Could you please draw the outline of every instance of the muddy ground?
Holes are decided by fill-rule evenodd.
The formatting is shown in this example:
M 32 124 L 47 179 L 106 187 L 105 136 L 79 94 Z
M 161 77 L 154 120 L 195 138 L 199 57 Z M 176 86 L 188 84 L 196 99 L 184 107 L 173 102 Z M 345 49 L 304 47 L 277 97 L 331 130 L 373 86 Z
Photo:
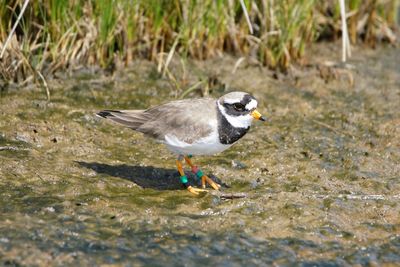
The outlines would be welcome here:
M 382 47 L 376 50 L 355 49 L 350 68 L 328 67 L 328 60 L 336 60 L 341 52 L 332 45 L 316 46 L 309 57 L 309 64 L 302 68 L 295 67 L 287 75 L 274 73 L 246 59 L 233 71 L 237 58 L 227 57 L 201 62 L 184 61 L 184 70 L 179 59 L 169 67 L 181 89 L 176 88 L 175 83 L 157 73 L 157 66 L 149 62 L 137 61 L 127 68 L 110 74 L 84 69 L 62 74 L 50 81 L 51 101 L 47 103 L 45 91 L 38 86 L 2 90 L 0 100 L 0 265 L 58 266 L 111 265 L 191 266 L 195 265 L 222 266 L 302 265 L 306 266 L 381 265 L 400 265 L 400 52 L 398 48 Z M 172 155 L 161 145 L 140 134 L 95 118 L 94 112 L 102 108 L 141 109 L 174 99 L 192 85 L 214 76 L 209 92 L 215 97 L 234 89 L 253 93 L 260 103 L 260 110 L 269 120 L 265 123 L 255 122 L 250 132 L 229 150 L 213 157 L 197 157 L 194 161 L 224 185 L 221 193 L 210 190 L 207 194 L 195 197 L 182 189 Z M 202 91 L 194 90 L 186 97 L 199 97 Z

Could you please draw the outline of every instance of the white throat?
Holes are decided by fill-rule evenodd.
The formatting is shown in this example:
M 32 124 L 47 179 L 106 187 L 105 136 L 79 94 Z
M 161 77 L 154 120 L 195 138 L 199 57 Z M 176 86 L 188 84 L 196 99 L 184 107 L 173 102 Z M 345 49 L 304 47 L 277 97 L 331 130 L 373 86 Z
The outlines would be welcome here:
M 239 116 L 235 116 L 229 115 L 225 112 L 224 108 L 217 100 L 217 105 L 219 110 L 222 114 L 233 127 L 238 128 L 246 128 L 250 127 L 253 120 L 253 117 L 249 114 Z

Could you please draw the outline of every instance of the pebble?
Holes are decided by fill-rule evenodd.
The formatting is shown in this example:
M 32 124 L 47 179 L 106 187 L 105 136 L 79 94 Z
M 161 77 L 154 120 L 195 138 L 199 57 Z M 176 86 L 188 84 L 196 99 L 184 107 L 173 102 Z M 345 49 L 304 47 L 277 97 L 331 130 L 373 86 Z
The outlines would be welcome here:
M 232 167 L 236 169 L 243 169 L 247 168 L 247 165 L 237 160 L 232 160 L 231 163 Z

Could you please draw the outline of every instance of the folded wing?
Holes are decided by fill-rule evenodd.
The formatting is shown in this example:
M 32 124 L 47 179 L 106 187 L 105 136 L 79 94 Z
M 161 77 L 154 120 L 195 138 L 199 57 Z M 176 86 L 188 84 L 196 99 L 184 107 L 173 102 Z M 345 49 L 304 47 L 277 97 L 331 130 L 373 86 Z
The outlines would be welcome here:
M 212 126 L 217 124 L 215 99 L 195 99 L 174 101 L 145 110 L 104 110 L 96 114 L 97 115 L 111 120 L 157 139 L 161 141 L 165 141 L 165 136 L 172 136 L 183 142 L 189 143 L 189 144 L 210 134 L 213 130 Z

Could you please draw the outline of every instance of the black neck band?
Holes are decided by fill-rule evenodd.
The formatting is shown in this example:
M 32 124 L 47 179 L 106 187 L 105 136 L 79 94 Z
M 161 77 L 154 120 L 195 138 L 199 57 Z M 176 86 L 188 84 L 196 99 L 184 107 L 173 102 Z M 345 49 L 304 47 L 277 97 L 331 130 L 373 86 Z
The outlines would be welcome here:
M 217 111 L 218 125 L 218 129 L 219 139 L 221 144 L 232 144 L 238 140 L 245 135 L 248 131 L 250 127 L 244 128 L 237 128 L 231 125 L 228 121 L 223 115 L 219 109 L 217 103 Z

